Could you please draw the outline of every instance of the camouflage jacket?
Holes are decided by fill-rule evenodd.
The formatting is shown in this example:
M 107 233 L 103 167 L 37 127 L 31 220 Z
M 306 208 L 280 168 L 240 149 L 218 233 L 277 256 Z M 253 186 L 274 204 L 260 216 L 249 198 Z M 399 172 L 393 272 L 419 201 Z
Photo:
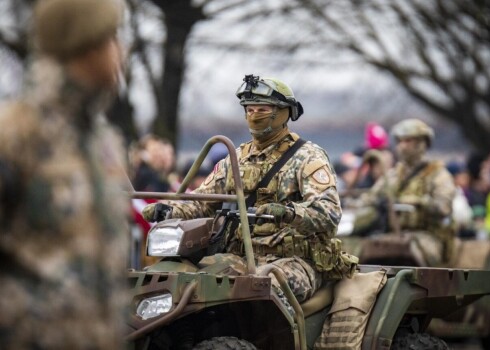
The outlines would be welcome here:
M 376 182 L 371 191 L 361 197 L 361 201 L 362 205 L 372 205 L 378 203 L 380 199 L 390 195 L 394 203 L 410 204 L 415 206 L 415 211 L 398 213 L 401 229 L 426 229 L 437 228 L 444 224 L 445 219 L 450 218 L 452 213 L 452 203 L 456 192 L 454 182 L 452 176 L 445 168 L 443 164 L 437 161 L 426 161 L 417 173 L 407 181 L 405 180 L 412 173 L 414 168 L 409 168 L 404 164 L 400 162 L 388 172 L 386 176 L 381 178 Z
M 0 283 L 0 342 L 2 349 L 121 349 L 122 310 L 126 302 L 125 281 L 128 230 L 127 223 L 129 200 L 122 191 L 127 182 L 124 163 L 125 159 L 120 137 L 107 125 L 92 116 L 97 109 L 98 94 L 90 96 L 66 77 L 61 67 L 51 61 L 40 61 L 34 64 L 24 95 L 20 100 L 7 103 L 0 111 Z
M 326 233 L 327 237 L 333 237 L 336 233 L 338 223 L 341 217 L 341 210 L 339 198 L 336 188 L 336 178 L 325 151 L 311 142 L 307 142 L 295 153 L 271 180 L 266 188 L 257 188 L 257 200 L 255 206 L 272 202 L 285 204 L 290 203 L 294 206 L 295 214 L 293 222 L 289 225 L 293 230 L 292 234 L 296 233 L 310 235 L 318 232 Z M 261 151 L 255 150 L 251 141 L 242 145 L 236 150 L 245 194 L 246 197 L 255 190 L 258 183 L 276 161 L 299 137 L 295 133 L 291 133 L 278 143 L 270 146 Z M 200 186 L 193 192 L 204 194 L 214 193 L 219 194 L 235 194 L 235 188 L 231 170 L 230 160 L 228 156 L 216 165 L 213 171 Z M 172 216 L 189 219 L 197 217 L 214 216 L 216 210 L 221 207 L 221 203 L 184 201 L 169 203 L 173 208 Z M 264 238 L 261 243 L 269 245 L 275 244 L 268 238 Z M 271 239 L 276 240 L 283 238 L 279 236 Z M 256 237 L 255 242 L 261 239 Z

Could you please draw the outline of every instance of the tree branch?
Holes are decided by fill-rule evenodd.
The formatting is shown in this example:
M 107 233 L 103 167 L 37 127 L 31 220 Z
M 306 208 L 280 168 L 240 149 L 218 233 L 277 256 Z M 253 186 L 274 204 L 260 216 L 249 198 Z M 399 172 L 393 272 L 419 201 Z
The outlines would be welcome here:
M 147 56 L 145 48 L 146 44 L 142 39 L 139 33 L 139 26 L 137 22 L 137 18 L 136 14 L 138 10 L 137 0 L 128 0 L 128 5 L 132 14 L 130 22 L 134 37 L 134 44 L 132 48 L 132 51 L 138 54 L 144 67 L 147 72 L 148 78 L 150 82 L 154 96 L 158 96 L 161 83 L 160 79 L 156 77 L 156 76 L 153 72 Z

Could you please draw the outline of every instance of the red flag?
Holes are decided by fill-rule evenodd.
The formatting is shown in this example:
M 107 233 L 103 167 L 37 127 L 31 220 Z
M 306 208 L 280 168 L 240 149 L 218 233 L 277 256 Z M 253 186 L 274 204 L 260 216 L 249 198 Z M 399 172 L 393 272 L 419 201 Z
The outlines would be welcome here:
M 142 215 L 143 208 L 147 205 L 151 203 L 155 203 L 157 201 L 153 199 L 132 199 L 132 213 L 134 221 L 141 229 L 144 235 L 145 239 L 147 234 L 149 230 L 154 224 L 155 223 L 150 223 L 145 220 Z

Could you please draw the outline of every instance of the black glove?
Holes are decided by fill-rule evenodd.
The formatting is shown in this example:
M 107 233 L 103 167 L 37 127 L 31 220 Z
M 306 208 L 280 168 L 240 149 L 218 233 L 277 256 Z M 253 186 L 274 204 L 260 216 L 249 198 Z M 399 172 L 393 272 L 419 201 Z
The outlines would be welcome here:
M 157 203 L 155 206 L 153 215 L 152 220 L 152 222 L 157 222 L 162 221 L 166 219 L 168 213 L 172 212 L 172 207 L 168 205 L 161 203 Z

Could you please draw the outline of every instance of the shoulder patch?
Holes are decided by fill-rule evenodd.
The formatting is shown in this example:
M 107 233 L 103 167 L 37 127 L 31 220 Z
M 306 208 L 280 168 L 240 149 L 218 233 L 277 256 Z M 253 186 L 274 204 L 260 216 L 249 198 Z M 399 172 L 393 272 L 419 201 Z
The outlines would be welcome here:
M 325 161 L 320 159 L 318 159 L 308 163 L 305 167 L 303 173 L 303 177 L 308 177 L 318 170 L 319 169 L 327 165 Z
M 326 167 L 322 167 L 314 172 L 312 175 L 312 177 L 315 181 L 319 183 L 319 184 L 326 185 L 330 184 L 332 181 L 331 176 L 327 170 Z

